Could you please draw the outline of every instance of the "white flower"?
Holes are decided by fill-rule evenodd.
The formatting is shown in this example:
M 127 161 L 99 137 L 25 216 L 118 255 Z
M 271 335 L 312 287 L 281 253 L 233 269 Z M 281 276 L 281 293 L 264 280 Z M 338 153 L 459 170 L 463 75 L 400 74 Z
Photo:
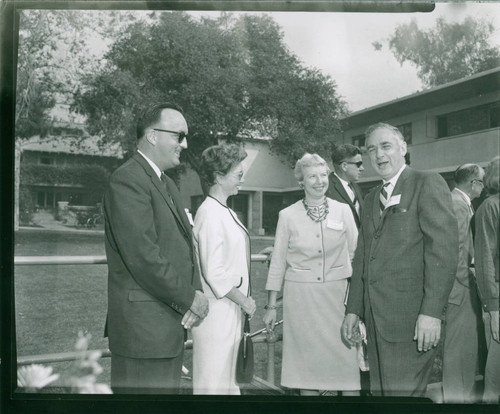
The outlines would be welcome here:
M 98 383 L 94 384 L 90 384 L 86 386 L 81 388 L 80 391 L 81 394 L 112 394 L 112 391 L 108 385 L 101 383 Z
M 89 343 L 91 338 L 91 334 L 89 333 L 85 334 L 80 330 L 78 334 L 78 337 L 76 342 L 75 349 L 78 351 L 86 351 L 88 348 Z
M 34 388 L 38 389 L 42 388 L 51 383 L 59 378 L 59 374 L 51 375 L 54 368 L 45 366 L 38 364 L 32 364 L 32 365 L 20 367 L 18 370 L 18 387 Z

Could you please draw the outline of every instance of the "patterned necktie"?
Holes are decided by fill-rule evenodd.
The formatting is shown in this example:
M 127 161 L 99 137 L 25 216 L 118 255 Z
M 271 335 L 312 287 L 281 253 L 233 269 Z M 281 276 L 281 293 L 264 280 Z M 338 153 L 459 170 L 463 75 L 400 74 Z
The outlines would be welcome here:
M 387 195 L 386 187 L 391 183 L 388 182 L 384 184 L 380 192 L 379 201 L 379 202 L 381 213 L 385 210 L 387 202 L 388 202 Z

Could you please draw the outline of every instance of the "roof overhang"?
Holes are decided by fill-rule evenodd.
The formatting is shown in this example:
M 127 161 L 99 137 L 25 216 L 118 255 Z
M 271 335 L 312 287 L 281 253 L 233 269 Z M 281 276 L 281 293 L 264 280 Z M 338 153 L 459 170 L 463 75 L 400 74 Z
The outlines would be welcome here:
M 500 90 L 500 67 L 468 77 L 460 79 L 431 89 L 413 94 L 355 112 L 341 120 L 343 129 L 346 130 L 386 121 L 390 119 L 421 111 L 430 108 L 478 96 Z

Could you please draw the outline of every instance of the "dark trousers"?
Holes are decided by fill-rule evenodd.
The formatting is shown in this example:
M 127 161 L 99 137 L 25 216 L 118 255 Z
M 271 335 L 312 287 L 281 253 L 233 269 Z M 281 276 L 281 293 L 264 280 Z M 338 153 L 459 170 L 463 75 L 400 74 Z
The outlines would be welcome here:
M 124 357 L 114 354 L 111 357 L 111 386 L 114 393 L 141 394 L 175 394 L 179 393 L 181 373 L 182 373 L 183 351 L 177 357 L 173 358 L 150 359 L 132 358 Z
M 469 403 L 474 401 L 473 391 L 475 383 L 475 377 L 478 364 L 478 340 L 479 336 L 477 318 L 477 300 L 474 285 L 471 289 L 467 289 L 462 302 L 459 306 L 448 302 L 446 313 L 444 335 L 443 362 L 443 394 L 445 403 Z
M 368 358 L 370 369 L 370 384 L 372 396 L 401 396 L 424 397 L 426 389 L 432 370 L 436 349 L 425 352 L 418 352 L 416 341 L 406 342 L 389 342 L 384 339 L 377 330 L 371 312 L 368 312 L 366 320 Z

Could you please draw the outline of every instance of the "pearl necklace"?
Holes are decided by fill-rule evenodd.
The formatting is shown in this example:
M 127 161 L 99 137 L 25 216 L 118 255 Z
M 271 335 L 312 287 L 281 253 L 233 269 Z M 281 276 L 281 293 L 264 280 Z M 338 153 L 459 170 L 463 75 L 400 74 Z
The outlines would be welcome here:
M 325 196 L 325 199 L 323 203 L 317 206 L 309 206 L 305 200 L 305 197 L 302 201 L 305 208 L 308 216 L 315 222 L 320 222 L 324 220 L 327 216 L 329 212 L 327 199 Z

